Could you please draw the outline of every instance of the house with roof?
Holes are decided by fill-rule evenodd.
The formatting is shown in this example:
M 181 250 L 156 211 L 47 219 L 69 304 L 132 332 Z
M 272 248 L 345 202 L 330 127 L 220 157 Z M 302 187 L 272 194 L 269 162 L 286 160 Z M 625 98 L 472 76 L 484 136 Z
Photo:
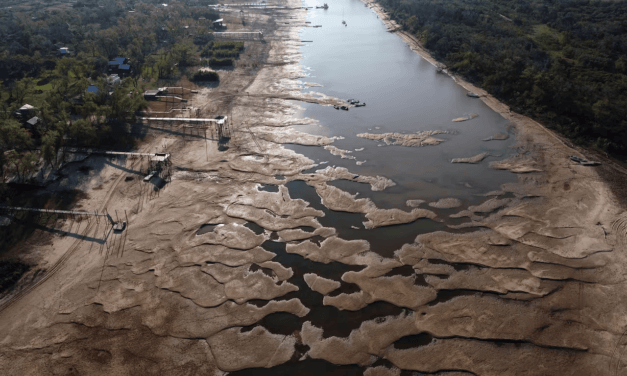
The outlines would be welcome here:
M 107 71 L 110 74 L 116 74 L 121 77 L 127 76 L 132 73 L 132 67 L 128 58 L 122 57 L 118 57 L 110 61 L 109 60 Z
M 219 29 L 223 29 L 224 27 L 224 21 L 222 18 L 214 21 L 212 23 L 213 28 L 217 30 Z
M 97 95 L 99 93 L 99 89 L 96 85 L 92 84 L 93 85 L 89 85 L 89 86 L 86 90 L 87 93 L 92 93 Z
M 18 119 L 22 119 L 23 121 L 27 119 L 31 119 L 36 114 L 37 110 L 37 108 L 29 104 L 24 104 L 23 106 L 18 109 L 15 113 L 15 115 Z
M 34 116 L 26 122 L 26 124 L 27 128 L 34 129 L 36 129 L 36 126 L 40 123 L 41 119 L 39 117 L 35 116 Z
M 113 92 L 114 88 L 118 85 L 121 84 L 121 79 L 117 74 L 113 74 L 109 76 L 108 76 L 106 80 L 107 84 L 107 88 L 106 88 L 109 95 Z M 94 84 L 90 84 L 86 90 L 86 93 L 92 93 L 98 95 L 100 91 L 100 90 L 97 85 Z

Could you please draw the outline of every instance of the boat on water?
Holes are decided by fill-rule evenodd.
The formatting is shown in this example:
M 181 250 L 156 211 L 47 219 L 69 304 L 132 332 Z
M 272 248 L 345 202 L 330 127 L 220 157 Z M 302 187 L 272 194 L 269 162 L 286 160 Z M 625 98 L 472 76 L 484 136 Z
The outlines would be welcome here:
M 322 6 L 316 6 L 316 9 L 327 9 L 329 8 L 327 4 L 328 3 L 324 3 L 324 5 Z
M 468 92 L 467 95 L 469 97 L 475 98 L 479 98 L 481 97 L 477 94 L 472 92 Z

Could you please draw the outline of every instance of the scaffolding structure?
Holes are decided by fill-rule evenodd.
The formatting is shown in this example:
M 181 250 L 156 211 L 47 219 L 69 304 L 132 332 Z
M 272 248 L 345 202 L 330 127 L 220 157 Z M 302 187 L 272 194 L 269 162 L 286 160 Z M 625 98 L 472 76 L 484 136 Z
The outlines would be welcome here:
M 21 211 L 25 211 L 34 212 L 40 215 L 46 214 L 50 215 L 54 214 L 64 218 L 71 218 L 75 219 L 77 217 L 84 216 L 86 217 L 91 216 L 96 217 L 97 220 L 100 217 L 104 217 L 109 220 L 111 224 L 115 224 L 111 216 L 106 212 L 100 212 L 74 211 L 60 210 L 46 209 L 34 208 L 22 207 L 0 206 L 0 212 L 13 217 L 16 212 Z
M 232 136 L 229 117 L 220 115 L 213 118 L 190 118 L 178 117 L 174 118 L 164 117 L 145 117 L 139 118 L 148 122 L 185 123 L 190 123 L 190 125 L 185 125 L 186 128 L 196 128 L 205 130 L 205 139 L 206 137 L 206 130 L 211 130 L 213 135 L 214 130 L 217 137 L 219 150 L 225 150 Z

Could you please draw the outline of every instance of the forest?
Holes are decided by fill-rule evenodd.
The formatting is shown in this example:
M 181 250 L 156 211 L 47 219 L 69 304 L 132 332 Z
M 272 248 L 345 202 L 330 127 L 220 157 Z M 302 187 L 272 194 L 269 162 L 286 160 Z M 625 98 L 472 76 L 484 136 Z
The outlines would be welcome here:
M 74 2 L 46 0 L 38 2 L 8 2 L 0 10 L 0 182 L 5 182 L 10 175 L 21 180 L 37 169 L 41 159 L 53 167 L 58 164 L 59 150 L 67 146 L 106 147 L 127 147 L 134 141 L 118 132 L 135 122 L 135 114 L 147 105 L 143 97 L 144 90 L 156 87 L 159 79 L 177 78 L 185 67 L 199 65 L 204 62 L 198 54 L 212 39 L 211 22 L 219 17 L 218 13 L 194 1 L 170 2 L 166 6 L 159 1 L 78 0 Z M 109 61 L 117 57 L 125 57 L 132 71 L 122 77 L 121 83 L 111 79 Z M 37 116 L 32 125 L 25 121 Z M 227 46 L 230 52 L 235 46 Z M 24 104 L 32 106 L 25 110 Z
M 551 0 L 540 2 L 517 0 L 379 0 L 387 12 L 405 31 L 414 34 L 436 58 L 445 63 L 450 71 L 483 88 L 508 105 L 511 109 L 540 121 L 578 144 L 591 147 L 623 157 L 627 154 L 627 1 Z

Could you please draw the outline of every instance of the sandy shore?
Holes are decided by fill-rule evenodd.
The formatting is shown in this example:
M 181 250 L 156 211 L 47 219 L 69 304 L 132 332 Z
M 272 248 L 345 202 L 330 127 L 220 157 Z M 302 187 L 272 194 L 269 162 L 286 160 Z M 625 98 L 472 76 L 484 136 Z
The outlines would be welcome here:
M 451 198 L 437 203 L 407 202 L 412 210 L 378 209 L 369 199 L 358 198 L 326 183 L 337 178 L 369 184 L 374 191 L 394 186 L 386 177 L 358 176 L 343 168 L 327 168 L 304 174 L 315 162 L 280 145 L 285 142 L 331 147 L 332 138 L 300 134 L 289 126 L 316 121 L 300 118 L 297 100 L 324 105 L 342 103 L 335 98 L 300 94 L 302 84 L 298 32 L 305 24 L 306 12 L 298 0 L 276 3 L 294 8 L 254 19 L 269 30 L 266 43 L 249 45 L 237 68 L 224 74 L 220 88 L 202 88 L 194 101 L 205 115 L 228 113 L 234 121 L 228 150 L 218 150 L 217 143 L 179 125 L 163 131 L 154 126 L 146 150 L 168 149 L 175 167 L 172 182 L 156 190 L 136 176 L 137 161 L 125 160 L 107 168 L 83 187 L 89 197 L 80 202 L 85 209 L 127 210 L 130 224 L 123 234 L 112 234 L 102 248 L 92 241 L 57 237 L 39 251 L 50 265 L 42 282 L 9 303 L 10 295 L 0 302 L 0 374 L 61 374 L 111 375 L 116 374 L 219 375 L 244 369 L 282 367 L 289 374 L 298 374 L 297 367 L 312 359 L 361 368 L 365 375 L 398 375 L 401 370 L 443 374 L 456 369 L 460 374 L 501 375 L 594 375 L 627 373 L 625 366 L 627 291 L 625 284 L 627 229 L 627 214 L 596 169 L 575 164 L 567 158 L 575 152 L 542 126 L 510 111 L 481 90 L 464 85 L 516 125 L 519 155 L 491 166 L 518 174 L 519 180 L 487 195 L 483 203 L 465 208 Z M 325 212 L 291 193 L 287 184 L 298 179 L 317 192 L 324 209 L 364 214 L 366 228 L 392 226 L 426 218 L 443 223 L 455 218 L 469 218 L 445 231 L 422 234 L 387 258 L 372 251 L 367 240 L 343 240 L 334 229 L 320 224 Z M 103 228 L 83 227 L 76 234 L 96 239 Z M 429 208 L 456 208 L 457 212 L 440 218 Z M 262 56 L 265 64 L 258 69 L 249 64 Z M 349 325 L 351 330 L 341 336 L 337 327 Z M 331 316 L 313 314 L 324 307 Z

